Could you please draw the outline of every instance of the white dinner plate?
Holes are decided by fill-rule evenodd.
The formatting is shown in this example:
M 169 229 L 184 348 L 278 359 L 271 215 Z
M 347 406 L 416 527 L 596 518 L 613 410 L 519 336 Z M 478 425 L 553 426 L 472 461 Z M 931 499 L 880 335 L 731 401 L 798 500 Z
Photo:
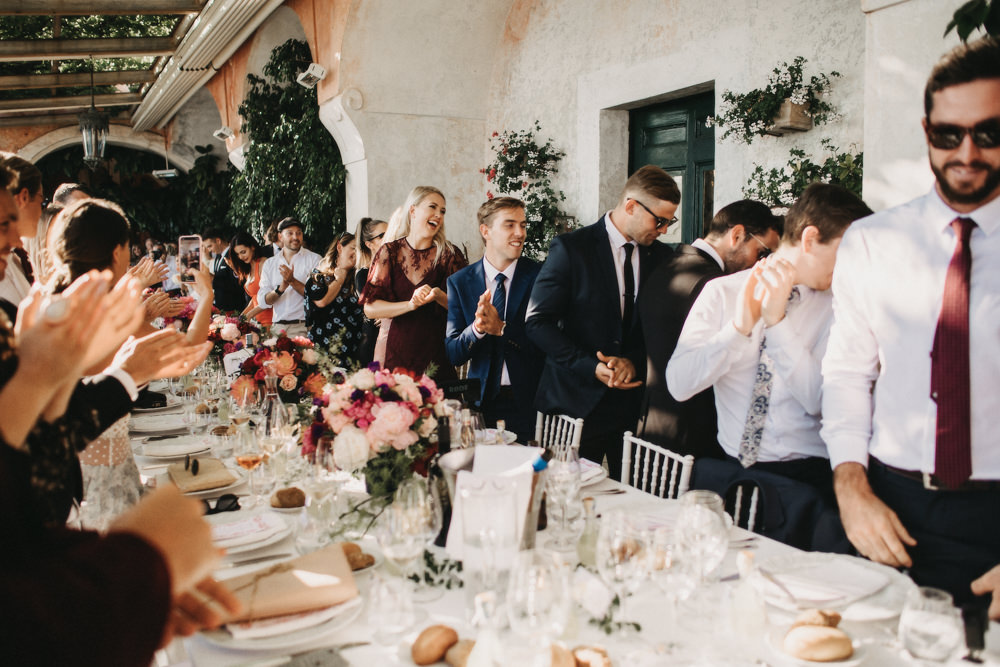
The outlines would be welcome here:
M 230 546 L 216 542 L 216 546 L 225 547 L 227 555 L 239 554 L 252 551 L 273 545 L 288 536 L 292 530 L 290 523 L 280 516 L 265 515 L 269 518 L 261 519 L 270 530 L 260 532 L 260 538 L 249 534 L 245 539 L 252 540 L 243 543 Z M 223 512 L 205 517 L 206 521 L 213 525 L 236 523 L 253 520 L 254 516 L 262 514 L 264 510 L 259 510 L 255 508 L 250 513 L 236 512 Z
M 210 643 L 223 648 L 230 649 L 252 651 L 272 651 L 287 650 L 313 643 L 326 636 L 332 634 L 349 625 L 359 616 L 364 606 L 362 602 L 327 621 L 318 625 L 306 628 L 282 635 L 256 639 L 236 639 L 224 629 L 205 631 L 200 632 L 201 638 Z
M 820 667 L 824 666 L 841 667 L 854 667 L 858 665 L 865 659 L 867 652 L 867 647 L 856 639 L 851 639 L 854 652 L 851 657 L 840 661 L 813 661 L 796 658 L 786 653 L 783 649 L 783 640 L 791 626 L 782 626 L 773 629 L 767 634 L 768 646 L 775 656 L 784 664 L 796 667 Z
M 478 439 L 488 442 L 495 442 L 497 439 L 498 430 L 494 428 L 488 428 L 478 432 L 483 435 Z M 516 433 L 507 430 L 501 431 L 502 444 L 507 445 L 512 444 L 516 441 L 517 437 Z
M 155 459 L 182 459 L 188 455 L 200 454 L 211 450 L 210 446 L 206 444 L 204 436 L 181 436 L 151 443 L 147 442 L 135 448 L 134 452 L 138 456 Z

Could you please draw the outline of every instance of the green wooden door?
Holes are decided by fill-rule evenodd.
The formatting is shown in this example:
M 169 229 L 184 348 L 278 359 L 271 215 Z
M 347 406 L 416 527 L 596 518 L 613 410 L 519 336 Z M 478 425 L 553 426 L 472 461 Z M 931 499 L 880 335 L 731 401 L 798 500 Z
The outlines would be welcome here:
M 630 136 L 629 175 L 645 164 L 653 164 L 661 167 L 676 179 L 681 190 L 681 203 L 677 215 L 680 221 L 659 239 L 669 243 L 689 243 L 702 235 L 712 217 L 714 208 L 714 128 L 705 127 L 705 119 L 714 113 L 714 92 L 701 94 L 637 109 L 630 111 Z

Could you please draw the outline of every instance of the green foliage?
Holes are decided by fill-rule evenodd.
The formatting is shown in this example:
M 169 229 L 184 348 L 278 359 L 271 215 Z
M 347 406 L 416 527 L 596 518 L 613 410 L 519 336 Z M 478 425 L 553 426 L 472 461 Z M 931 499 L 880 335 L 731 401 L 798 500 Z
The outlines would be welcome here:
M 152 153 L 111 145 L 106 148 L 105 162 L 97 171 L 91 171 L 84 165 L 81 145 L 76 145 L 51 153 L 38 161 L 37 165 L 42 172 L 45 193 L 50 193 L 62 182 L 82 182 L 94 196 L 108 199 L 122 206 L 136 231 L 147 231 L 162 241 L 174 241 L 180 234 L 199 233 L 206 226 L 220 224 L 224 219 L 229 206 L 229 171 L 217 171 L 218 158 L 210 153 L 211 146 L 195 147 L 200 154 L 188 174 L 181 172 L 177 178 L 165 182 L 151 176 L 151 171 L 164 168 L 163 157 Z
M 971 34 L 976 30 L 981 30 L 987 35 L 1000 38 L 1000 3 L 996 0 L 969 0 L 955 11 L 952 19 L 948 24 L 944 33 L 946 37 L 954 28 L 962 42 L 967 42 Z
M 760 201 L 773 208 L 788 208 L 809 184 L 816 182 L 840 184 L 861 198 L 863 168 L 863 152 L 840 151 L 827 138 L 821 142 L 828 155 L 820 162 L 816 162 L 801 149 L 790 149 L 790 161 L 785 167 L 766 170 L 757 163 L 743 191 L 744 197 Z
M 306 42 L 290 40 L 274 49 L 264 72 L 267 78 L 248 75 L 249 91 L 238 111 L 243 119 L 242 131 L 248 138 L 244 145 L 245 168 L 233 178 L 230 223 L 260 236 L 272 220 L 291 215 L 303 222 L 311 248 L 321 251 L 345 226 L 345 170 L 336 143 L 320 121 L 315 89 L 307 89 L 295 83 L 295 77 L 310 63 L 310 53 Z
M 840 72 L 831 71 L 829 75 L 822 73 L 812 76 L 807 83 L 803 78 L 803 68 L 807 61 L 799 55 L 790 66 L 786 61 L 772 70 L 767 86 L 744 93 L 734 93 L 726 89 L 722 94 L 722 102 L 717 117 L 708 117 L 707 126 L 714 125 L 725 129 L 722 140 L 732 136 L 738 141 L 750 145 L 756 136 L 766 136 L 783 102 L 787 99 L 796 104 L 803 104 L 816 126 L 837 118 L 834 108 L 820 96 L 831 87 L 830 77 L 840 77 Z
M 491 147 L 495 155 L 493 161 L 479 172 L 485 174 L 491 189 L 486 194 L 491 200 L 495 193 L 520 198 L 526 204 L 526 215 L 528 223 L 527 236 L 524 246 L 524 255 L 539 260 L 543 259 L 553 238 L 558 234 L 567 231 L 567 216 L 560 208 L 560 203 L 565 200 L 565 194 L 552 188 L 551 179 L 558 169 L 558 164 L 565 154 L 553 147 L 551 138 L 540 146 L 534 134 L 541 131 L 539 123 L 536 119 L 533 130 L 494 132 L 491 138 Z

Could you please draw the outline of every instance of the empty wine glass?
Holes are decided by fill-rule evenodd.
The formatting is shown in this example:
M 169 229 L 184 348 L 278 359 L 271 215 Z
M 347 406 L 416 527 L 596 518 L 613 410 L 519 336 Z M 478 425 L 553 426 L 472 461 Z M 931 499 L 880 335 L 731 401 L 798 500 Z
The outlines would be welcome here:
M 507 613 L 510 626 L 514 633 L 526 639 L 536 657 L 540 655 L 545 665 L 550 659 L 549 646 L 551 641 L 562 634 L 566 627 L 572 598 L 566 569 L 554 552 L 537 549 L 519 552 L 513 565 L 507 595 Z
M 671 630 L 677 627 L 678 616 L 677 609 L 679 602 L 688 598 L 695 589 L 697 582 L 697 575 L 679 542 L 679 536 L 672 528 L 661 526 L 655 529 L 652 534 L 649 557 L 647 562 L 651 579 L 667 597 L 669 612 L 666 627 Z
M 424 550 L 433 543 L 442 527 L 442 511 L 440 503 L 423 479 L 411 478 L 400 485 L 394 496 L 394 503 L 406 509 L 415 525 L 414 529 L 420 531 L 423 539 Z M 426 585 L 424 574 L 425 570 L 425 558 L 423 552 L 414 566 L 417 582 L 414 592 L 414 599 L 420 602 L 429 602 L 442 596 L 442 590 Z
M 634 525 L 623 511 L 617 510 L 606 513 L 602 520 L 596 548 L 596 557 L 598 573 L 604 581 L 617 595 L 619 602 L 618 612 L 614 619 L 618 624 L 618 632 L 621 637 L 633 638 L 636 633 L 628 622 L 627 601 L 630 592 L 637 589 L 647 572 L 647 545 L 644 531 Z
M 575 501 L 581 485 L 580 467 L 577 448 L 565 446 L 552 448 L 553 457 L 549 462 L 545 475 L 545 486 L 547 502 L 547 508 L 558 509 L 559 525 L 552 532 L 552 536 L 546 541 L 546 546 L 561 551 L 575 549 L 577 540 L 575 534 L 568 527 L 567 517 L 569 505 Z
M 698 586 L 703 586 L 719 566 L 724 558 L 728 548 L 729 525 L 722 510 L 722 499 L 715 493 L 705 491 L 687 492 L 682 498 L 682 505 L 676 527 L 683 558 L 689 559 L 696 574 Z
M 404 582 L 400 589 L 403 605 L 412 606 L 412 590 L 407 581 L 418 561 L 422 561 L 425 545 L 425 536 L 426 529 L 421 511 L 400 503 L 393 502 L 384 509 L 376 524 L 376 538 L 385 557 L 396 566 L 403 578 Z

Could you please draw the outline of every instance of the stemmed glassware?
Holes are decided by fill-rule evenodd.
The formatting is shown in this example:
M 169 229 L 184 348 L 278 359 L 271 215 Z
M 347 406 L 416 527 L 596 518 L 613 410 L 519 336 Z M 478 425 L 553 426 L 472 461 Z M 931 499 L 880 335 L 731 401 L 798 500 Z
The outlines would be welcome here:
M 578 450 L 570 445 L 552 448 L 553 456 L 545 472 L 545 486 L 548 510 L 558 509 L 559 525 L 555 530 L 550 529 L 553 535 L 546 541 L 546 546 L 555 550 L 564 551 L 575 549 L 577 541 L 576 536 L 569 528 L 567 519 L 569 506 L 575 501 L 581 487 L 581 475 Z
M 900 641 L 907 652 L 915 658 L 937 662 L 943 662 L 951 659 L 961 645 L 963 628 L 960 611 L 954 606 L 952 596 L 944 590 L 928 587 L 918 587 L 909 591 L 900 618 L 898 631 Z
M 602 520 L 596 548 L 596 557 L 598 573 L 604 581 L 617 595 L 619 602 L 618 612 L 614 620 L 618 623 L 618 634 L 624 638 L 634 638 L 636 633 L 628 623 L 627 600 L 630 593 L 636 591 L 648 572 L 647 564 L 648 552 L 645 531 L 633 523 L 623 511 L 617 510 L 606 513 Z
M 652 535 L 648 563 L 651 579 L 667 597 L 669 612 L 666 627 L 671 630 L 677 627 L 678 617 L 678 603 L 688 598 L 696 587 L 698 576 L 679 542 L 679 535 L 673 528 L 661 526 L 654 529 Z
M 254 432 L 250 427 L 249 416 L 245 415 L 233 415 L 233 419 L 238 425 L 239 430 L 234 451 L 237 464 L 250 472 L 251 497 L 246 507 L 254 507 L 261 503 L 261 499 L 257 491 L 255 470 L 264 461 L 264 454 L 261 450 Z
M 414 524 L 414 529 L 422 535 L 424 550 L 432 544 L 442 528 L 442 510 L 440 502 L 424 480 L 413 478 L 403 482 L 396 491 L 394 504 L 403 507 L 410 516 Z M 414 599 L 420 602 L 427 602 L 439 598 L 442 594 L 441 590 L 427 585 L 424 579 L 425 566 L 423 551 L 416 564 L 415 571 L 418 580 L 414 593 Z
M 696 581 L 698 586 L 704 586 L 725 557 L 728 548 L 729 526 L 725 516 L 721 497 L 710 491 L 693 491 L 683 495 L 681 499 L 682 506 L 676 528 L 683 559 L 689 559 L 697 577 Z
M 418 562 L 422 562 L 425 545 L 426 524 L 420 512 L 402 502 L 398 503 L 394 501 L 386 507 L 376 522 L 376 538 L 385 557 L 397 567 L 403 578 L 399 587 L 399 604 L 405 609 L 411 609 L 413 604 L 411 586 L 407 580 Z M 410 623 L 417 621 L 415 610 Z
M 566 627 L 572 598 L 566 569 L 554 552 L 537 549 L 519 552 L 512 568 L 506 601 L 508 619 L 512 632 L 527 639 L 536 658 L 536 662 L 548 665 L 550 660 L 549 646 L 551 641 L 562 634 Z

